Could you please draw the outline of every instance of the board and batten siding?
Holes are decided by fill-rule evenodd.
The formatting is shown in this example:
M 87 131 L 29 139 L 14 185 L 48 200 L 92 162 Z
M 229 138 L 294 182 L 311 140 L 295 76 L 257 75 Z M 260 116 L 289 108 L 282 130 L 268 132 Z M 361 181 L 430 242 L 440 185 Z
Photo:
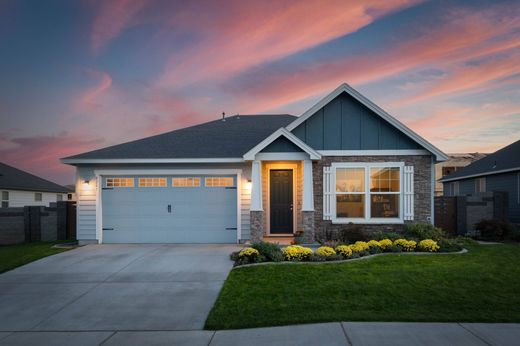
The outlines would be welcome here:
M 63 201 L 67 201 L 67 194 L 65 193 L 48 192 L 32 191 L 13 190 L 7 189 L 0 189 L 0 191 L 8 191 L 9 195 L 8 203 L 9 207 L 39 206 L 50 206 L 50 203 L 54 203 L 57 202 L 57 195 L 61 195 Z M 35 193 L 42 193 L 42 201 L 35 201 Z
M 297 137 L 316 150 L 382 150 L 405 149 L 423 149 L 420 145 L 407 136 L 349 95 L 343 93 L 322 108 L 292 131 Z
M 181 164 L 159 165 L 100 165 L 78 166 L 76 178 L 77 204 L 77 239 L 84 243 L 97 242 L 96 229 L 96 204 L 97 194 L 95 170 L 174 170 L 178 169 L 189 170 L 193 170 L 202 169 L 206 170 L 215 169 L 242 169 L 242 174 L 241 189 L 240 193 L 241 237 L 242 241 L 250 239 L 250 214 L 251 192 L 248 188 L 247 182 L 251 179 L 251 163 L 236 164 L 205 164 L 191 165 Z M 89 189 L 84 189 L 83 184 L 85 180 L 89 180 Z M 146 173 L 147 177 L 151 174 Z

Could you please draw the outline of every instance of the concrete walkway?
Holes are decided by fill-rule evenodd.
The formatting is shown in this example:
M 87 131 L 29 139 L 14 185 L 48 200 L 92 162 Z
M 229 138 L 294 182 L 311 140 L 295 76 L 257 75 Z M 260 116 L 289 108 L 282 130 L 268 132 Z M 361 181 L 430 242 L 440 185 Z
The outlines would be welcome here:
M 477 346 L 482 345 L 505 346 L 520 345 L 520 324 L 412 323 L 380 323 L 344 322 L 342 323 L 332 323 L 222 331 L 138 331 L 46 332 L 26 332 L 0 333 L 0 345 L 157 345 L 188 345 L 192 346 L 203 345 L 276 345 L 321 345 L 325 346 L 334 345 L 414 346 L 419 345 L 431 346 L 438 345 Z

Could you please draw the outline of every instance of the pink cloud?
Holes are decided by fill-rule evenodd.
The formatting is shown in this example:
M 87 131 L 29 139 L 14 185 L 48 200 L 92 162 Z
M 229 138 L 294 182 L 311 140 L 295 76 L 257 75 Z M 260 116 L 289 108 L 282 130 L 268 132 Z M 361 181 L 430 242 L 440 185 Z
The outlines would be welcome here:
M 79 98 L 80 102 L 79 103 L 80 107 L 88 109 L 99 107 L 99 104 L 96 102 L 99 97 L 112 86 L 112 79 L 110 75 L 106 72 L 93 69 L 85 69 L 85 74 L 90 77 L 96 80 L 96 85 L 90 88 L 80 95 Z
M 98 3 L 101 4 L 98 9 L 92 25 L 92 30 L 90 38 L 90 43 L 92 51 L 97 54 L 100 51 L 112 40 L 118 37 L 122 31 L 132 24 L 136 14 L 145 7 L 149 0 L 105 0 Z

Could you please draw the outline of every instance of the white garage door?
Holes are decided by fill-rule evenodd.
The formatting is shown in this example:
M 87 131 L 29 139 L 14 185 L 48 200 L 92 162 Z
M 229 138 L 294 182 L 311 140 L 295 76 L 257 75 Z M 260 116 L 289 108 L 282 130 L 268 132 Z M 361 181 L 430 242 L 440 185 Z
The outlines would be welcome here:
M 237 199 L 236 176 L 222 176 L 203 175 L 199 176 L 103 176 L 102 205 L 103 243 L 235 243 L 237 239 Z

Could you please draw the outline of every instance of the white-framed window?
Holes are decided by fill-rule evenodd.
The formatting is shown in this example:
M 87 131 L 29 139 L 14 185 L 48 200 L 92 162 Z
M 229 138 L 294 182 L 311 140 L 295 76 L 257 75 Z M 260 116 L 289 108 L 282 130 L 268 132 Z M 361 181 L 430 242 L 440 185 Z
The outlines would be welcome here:
M 56 197 L 57 197 L 57 201 L 63 201 L 63 195 L 61 194 L 57 194 Z
M 40 193 L 36 192 L 34 195 L 34 201 L 42 201 L 42 193 Z
M 172 187 L 199 187 L 201 183 L 201 179 L 197 177 L 175 177 L 173 178 L 172 179 Z
M 403 222 L 403 191 L 402 186 L 404 163 L 395 162 L 393 163 L 333 163 L 331 167 L 332 171 L 333 186 L 332 193 L 332 221 L 338 223 L 380 223 Z
M 9 206 L 9 191 L 2 191 L 1 194 L 1 207 L 4 208 L 8 208 Z
M 124 177 L 109 177 L 111 178 L 106 178 L 106 187 L 134 187 L 134 178 Z
M 141 178 L 141 176 L 138 180 L 138 186 L 141 187 L 166 187 L 167 185 L 167 178 L 163 177 L 147 177 Z
M 457 181 L 455 182 L 451 182 L 451 195 L 454 196 L 458 196 L 460 192 L 459 188 L 459 182 Z
M 481 193 L 486 191 L 486 178 L 484 177 L 480 177 L 482 178 L 476 178 L 475 181 L 475 192 L 477 193 Z
M 233 187 L 234 185 L 234 181 L 233 177 L 206 177 L 205 180 L 205 186 L 210 187 Z

